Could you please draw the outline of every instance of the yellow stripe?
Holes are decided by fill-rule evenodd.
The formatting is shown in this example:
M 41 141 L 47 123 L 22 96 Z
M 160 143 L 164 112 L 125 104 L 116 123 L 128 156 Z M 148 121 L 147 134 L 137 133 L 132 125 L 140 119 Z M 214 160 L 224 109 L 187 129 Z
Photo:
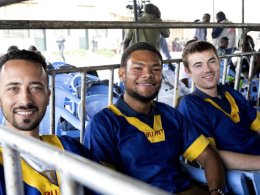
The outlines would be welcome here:
M 209 141 L 211 146 L 215 146 L 216 147 L 215 139 L 212 137 L 207 137 Z
M 60 194 L 59 186 L 52 184 L 48 179 L 35 170 L 30 166 L 23 160 L 21 158 L 21 164 L 23 179 L 24 182 L 33 187 L 37 189 L 42 193 L 47 192 L 51 193 L 51 191 L 52 191 L 54 195 L 57 191 L 57 194 Z M 41 139 L 45 142 L 50 144 L 63 150 L 65 150 L 64 149 L 60 141 L 57 136 L 51 135 L 47 135 L 45 136 L 41 136 Z M 2 152 L 2 148 L 0 148 L 0 163 L 3 164 Z M 58 179 L 58 185 L 60 184 L 60 178 L 57 172 L 56 172 Z
M 134 126 L 140 131 L 144 133 L 149 141 L 152 143 L 161 142 L 161 141 L 165 141 L 165 135 L 164 131 L 162 127 L 161 119 L 160 115 L 154 115 L 154 121 L 153 128 L 152 128 L 148 125 L 144 123 L 135 117 L 131 117 L 125 116 L 115 105 L 111 105 L 107 107 L 112 110 L 113 113 L 119 116 L 123 116 L 128 122 L 129 123 Z
M 225 95 L 230 104 L 231 108 L 231 114 L 230 114 L 223 110 L 220 106 L 210 99 L 209 98 L 205 98 L 204 101 L 208 102 L 218 109 L 220 110 L 227 116 L 235 123 L 238 123 L 240 121 L 240 117 L 238 113 L 239 113 L 239 109 L 234 99 L 230 94 L 229 92 L 225 92 Z
M 200 135 L 189 147 L 185 152 L 184 151 L 183 157 L 191 161 L 195 160 L 202 152 L 207 146 L 209 144 L 209 140 L 205 137 L 202 135 Z
M 250 127 L 251 130 L 255 130 L 256 131 L 260 130 L 260 114 L 258 111 L 255 119 L 251 124 Z

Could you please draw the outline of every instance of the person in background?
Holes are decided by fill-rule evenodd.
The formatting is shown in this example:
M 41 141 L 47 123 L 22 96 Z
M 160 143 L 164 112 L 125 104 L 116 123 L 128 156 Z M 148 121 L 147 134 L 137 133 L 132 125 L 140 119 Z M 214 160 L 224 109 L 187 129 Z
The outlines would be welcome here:
M 197 130 L 207 137 L 210 142 L 210 144 L 219 154 L 223 161 L 226 168 L 228 169 L 251 170 L 260 170 L 260 113 L 245 99 L 241 93 L 226 85 L 218 84 L 220 75 L 220 61 L 215 47 L 210 43 L 203 41 L 196 41 L 186 46 L 183 52 L 182 57 L 185 68 L 188 74 L 190 74 L 195 84 L 196 88 L 194 92 L 185 96 L 179 104 L 178 109 L 186 119 L 193 123 Z
M 194 39 L 195 38 L 197 40 L 202 40 L 206 41 L 207 39 L 207 28 L 197 28 L 195 31 Z M 199 21 L 196 22 L 198 23 L 208 23 L 210 22 L 210 18 L 211 18 L 210 14 L 206 13 L 203 16 L 203 17 L 201 22 Z
M 65 41 L 66 41 L 64 37 L 62 36 L 60 36 L 56 42 L 57 42 L 60 55 L 63 61 L 64 63 L 65 61 L 64 51 L 65 49 Z
M 226 50 L 226 54 L 232 54 L 236 48 L 236 32 L 235 28 L 227 28 L 215 27 L 217 28 L 213 28 L 212 33 L 213 44 L 216 48 L 218 46 L 219 40 L 223 37 L 228 37 L 229 39 L 229 44 Z M 226 17 L 225 13 L 221 11 L 216 14 L 217 23 L 232 23 Z
M 132 45 L 124 51 L 121 60 L 121 66 L 119 70 L 119 76 L 125 87 L 125 91 L 115 104 L 103 109 L 95 115 L 89 123 L 82 142 L 91 150 L 95 161 L 112 168 L 125 174 L 172 193 L 179 195 L 209 194 L 209 192 L 203 190 L 193 183 L 190 177 L 184 172 L 180 163 L 180 154 L 192 161 L 197 160 L 205 169 L 206 177 L 208 181 L 208 189 L 211 195 L 217 195 L 219 190 L 223 190 L 225 183 L 224 169 L 218 155 L 208 146 L 209 142 L 203 135 L 198 134 L 192 125 L 187 121 L 172 107 L 153 100 L 157 95 L 161 85 L 162 73 L 162 57 L 159 51 L 147 42 L 139 42 Z
M 123 50 L 124 50 L 131 45 L 137 42 L 148 42 L 149 43 L 159 50 L 160 50 L 160 37 L 162 36 L 166 38 L 170 36 L 170 31 L 167 27 L 162 29 L 130 29 L 127 31 L 123 41 Z M 161 13 L 158 7 L 153 4 L 150 3 L 145 5 L 144 12 L 140 19 L 139 17 L 139 22 L 162 22 L 161 17 Z M 139 40 L 137 41 L 136 32 L 137 30 L 138 34 Z
M 46 62 L 43 57 L 35 52 L 24 50 L 15 50 L 6 54 L 0 58 L 0 103 L 1 111 L 5 119 L 5 126 L 12 131 L 37 139 L 61 149 L 89 158 L 89 150 L 72 138 L 65 136 L 58 137 L 55 135 L 39 135 L 39 126 L 45 114 L 47 106 L 49 102 L 50 91 L 48 87 L 48 76 L 46 70 Z M 58 178 L 58 173 L 55 168 L 39 161 L 35 158 L 26 154 L 21 154 L 22 170 L 24 189 L 24 194 L 28 195 L 43 194 L 60 194 L 60 182 Z M 5 185 L 3 159 L 1 145 L 0 147 L 0 193 L 6 194 Z

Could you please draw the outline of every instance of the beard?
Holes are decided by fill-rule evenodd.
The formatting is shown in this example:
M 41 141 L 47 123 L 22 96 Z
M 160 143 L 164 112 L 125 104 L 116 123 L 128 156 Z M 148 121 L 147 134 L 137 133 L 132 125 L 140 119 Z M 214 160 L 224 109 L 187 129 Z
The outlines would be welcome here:
M 159 85 L 157 90 L 152 94 L 149 96 L 145 96 L 139 93 L 138 92 L 138 91 L 130 89 L 126 87 L 126 83 L 124 83 L 125 85 L 125 90 L 127 94 L 135 99 L 140 101 L 144 103 L 147 103 L 155 99 L 157 96 L 159 92 L 159 90 L 161 86 L 161 84 Z
M 138 93 L 134 91 L 127 91 L 126 89 L 127 94 L 135 99 L 145 103 L 147 103 L 153 100 L 157 97 L 159 90 L 158 90 L 153 94 L 149 96 L 145 96 L 141 95 Z
M 37 128 L 39 125 L 45 114 L 46 110 L 47 109 L 43 109 L 40 113 L 38 108 L 32 105 L 28 105 L 26 106 L 20 106 L 19 108 L 15 108 L 12 113 L 12 115 L 9 114 L 11 113 L 6 112 L 4 108 L 2 108 L 2 112 L 5 118 L 5 120 L 7 120 L 11 126 L 22 131 L 31 131 Z M 26 110 L 27 109 L 31 109 L 29 108 L 34 108 L 38 114 L 35 118 L 31 119 L 25 119 L 21 121 L 18 121 L 15 117 L 15 113 L 17 109 L 22 109 Z

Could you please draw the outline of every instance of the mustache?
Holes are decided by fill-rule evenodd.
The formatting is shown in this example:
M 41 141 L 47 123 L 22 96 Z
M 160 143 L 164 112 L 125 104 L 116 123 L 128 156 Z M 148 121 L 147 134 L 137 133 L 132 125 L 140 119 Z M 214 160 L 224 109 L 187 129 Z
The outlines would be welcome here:
M 29 105 L 22 105 L 15 108 L 14 107 L 14 111 L 21 110 L 34 109 L 38 110 L 38 106 L 37 108 L 36 106 L 32 104 L 27 104 Z

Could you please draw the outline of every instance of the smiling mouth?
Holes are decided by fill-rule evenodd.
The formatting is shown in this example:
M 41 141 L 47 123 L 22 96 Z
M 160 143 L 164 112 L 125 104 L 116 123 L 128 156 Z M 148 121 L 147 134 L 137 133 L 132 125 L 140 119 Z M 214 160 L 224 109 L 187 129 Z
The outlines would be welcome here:
M 209 79 L 215 76 L 214 75 L 212 72 L 212 74 L 208 74 L 205 76 L 202 77 L 204 78 Z
M 28 116 L 32 115 L 35 111 L 31 110 L 26 111 L 24 110 L 20 111 L 15 111 L 15 113 L 21 116 Z

